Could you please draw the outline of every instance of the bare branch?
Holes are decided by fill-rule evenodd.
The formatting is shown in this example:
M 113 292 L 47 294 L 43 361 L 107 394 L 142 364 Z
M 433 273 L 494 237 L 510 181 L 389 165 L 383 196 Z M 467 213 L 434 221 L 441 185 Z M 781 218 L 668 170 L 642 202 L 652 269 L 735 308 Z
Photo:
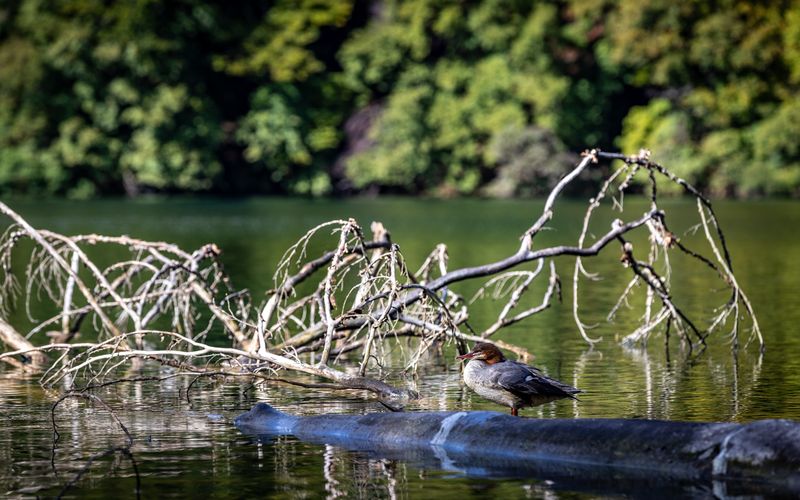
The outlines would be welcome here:
M 524 358 L 531 356 L 525 349 L 494 339 L 506 328 L 546 311 L 562 293 L 555 261 L 573 259 L 572 308 L 577 331 L 590 344 L 601 340 L 587 336 L 588 327 L 579 315 L 579 291 L 601 277 L 585 265 L 616 240 L 623 246 L 622 262 L 633 274 L 606 319 L 610 322 L 626 305 L 642 303 L 632 297 L 645 294 L 634 331 L 624 336 L 623 343 L 641 343 L 661 331 L 667 343 L 672 329 L 690 350 L 716 330 L 729 326 L 735 349 L 741 325 L 749 316 L 755 338 L 764 343 L 750 303 L 736 281 L 722 230 L 709 202 L 695 188 L 652 160 L 644 149 L 634 157 L 591 150 L 560 180 L 546 198 L 542 212 L 502 260 L 451 270 L 447 246 L 438 243 L 413 275 L 403 255 L 382 223 L 372 222 L 372 241 L 366 240 L 358 223 L 353 219 L 328 221 L 309 230 L 284 252 L 273 277 L 274 286 L 262 304 L 251 304 L 249 292 L 234 288 L 220 261 L 221 250 L 211 243 L 191 252 L 165 242 L 150 242 L 124 236 L 87 235 L 69 236 L 34 228 L 2 202 L 0 211 L 14 223 L 0 238 L 0 314 L 8 315 L 17 294 L 23 293 L 29 314 L 38 302 L 49 303 L 58 314 L 37 323 L 24 339 L 8 324 L 0 321 L 0 336 L 10 347 L 0 355 L 0 360 L 22 366 L 24 361 L 38 356 L 46 367 L 41 379 L 44 384 L 63 382 L 69 387 L 96 387 L 131 378 L 120 374 L 126 367 L 155 362 L 198 377 L 251 376 L 257 379 L 296 383 L 278 373 L 297 372 L 321 378 L 326 382 L 298 382 L 300 387 L 367 390 L 395 407 L 416 396 L 413 391 L 388 385 L 383 379 L 392 370 L 416 371 L 431 350 L 452 342 L 462 352 L 467 344 L 491 337 L 498 345 Z M 689 318 L 671 290 L 672 263 L 668 252 L 675 248 L 691 257 L 690 262 L 713 271 L 715 277 L 731 289 L 731 299 L 715 311 L 708 324 Z M 558 245 L 534 248 L 533 239 L 554 219 L 560 194 L 601 159 L 622 160 L 622 167 L 608 171 L 596 195 L 589 200 L 579 234 Z M 678 184 L 695 200 L 708 247 L 690 249 L 668 229 L 666 211 L 659 206 L 659 182 Z M 622 212 L 625 193 L 642 184 L 649 187 L 649 210 L 641 215 L 624 214 L 602 232 L 591 227 L 603 202 Z M 492 323 L 477 335 L 469 325 L 472 304 L 488 295 L 504 301 Z M 100 245 L 127 250 L 131 255 L 102 269 L 87 256 L 86 247 Z M 35 243 L 29 252 L 22 288 L 12 270 L 11 256 L 21 238 L 30 238 Z M 87 316 L 102 335 L 94 342 L 72 343 Z M 638 261 L 631 245 L 634 233 L 648 236 L 648 257 Z M 478 279 L 478 290 L 471 302 L 464 301 L 457 284 Z M 217 328 L 230 335 L 229 346 L 206 343 L 205 335 Z M 317 258 L 306 257 L 312 241 L 324 240 L 325 249 Z M 55 325 L 52 344 L 36 346 L 34 342 Z M 155 321 L 170 325 L 164 331 L 151 328 Z M 46 352 L 57 353 L 58 358 L 47 366 Z M 590 229 L 598 234 L 589 245 Z

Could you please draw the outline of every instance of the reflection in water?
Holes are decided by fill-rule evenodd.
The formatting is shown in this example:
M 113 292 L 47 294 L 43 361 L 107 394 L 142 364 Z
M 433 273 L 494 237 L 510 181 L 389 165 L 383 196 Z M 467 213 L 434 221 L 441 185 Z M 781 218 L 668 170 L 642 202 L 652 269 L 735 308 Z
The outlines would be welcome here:
M 167 496 L 207 495 L 212 491 L 216 497 L 267 496 L 303 491 L 305 496 L 344 497 L 401 497 L 422 488 L 427 497 L 450 496 L 457 490 L 469 496 L 486 494 L 474 490 L 472 475 L 488 476 L 480 480 L 496 494 L 558 497 L 564 491 L 606 494 L 645 492 L 658 478 L 624 483 L 589 476 L 576 469 L 564 474 L 554 470 L 519 471 L 503 466 L 501 476 L 520 479 L 495 479 L 498 471 L 456 461 L 442 450 L 432 449 L 433 462 L 417 457 L 388 457 L 343 450 L 334 446 L 301 443 L 289 436 L 256 442 L 239 434 L 229 421 L 261 399 L 296 414 L 381 412 L 380 405 L 357 394 L 311 393 L 284 386 L 257 386 L 254 390 L 244 381 L 220 384 L 209 381 L 193 387 L 190 407 L 185 395 L 192 378 L 173 378 L 154 383 L 135 382 L 111 386 L 96 393 L 115 409 L 134 437 L 133 453 L 141 474 L 143 498 L 165 489 Z M 125 437 L 104 409 L 76 400 L 65 400 L 55 415 L 63 437 L 53 455 L 57 473 L 50 467 L 52 435 L 48 412 L 55 394 L 46 394 L 37 384 L 18 380 L 17 374 L 7 373 L 0 380 L 0 415 L 11 422 L 0 429 L 0 482 L 6 495 L 30 494 L 55 495 L 80 472 L 92 455 L 125 442 Z M 747 409 L 744 403 L 759 383 L 760 360 L 753 365 L 752 376 L 735 375 L 720 385 L 720 376 L 732 372 L 725 359 L 737 365 L 737 358 L 702 358 L 701 364 L 684 358 L 671 364 L 643 349 L 626 349 L 626 357 L 614 359 L 615 368 L 636 376 L 636 399 L 624 390 L 617 394 L 607 387 L 597 394 L 595 374 L 607 371 L 608 358 L 595 349 L 583 349 L 567 369 L 574 383 L 591 389 L 580 402 L 562 401 L 527 410 L 524 415 L 535 418 L 616 416 L 620 413 L 649 418 L 669 418 L 675 415 L 672 405 L 676 395 L 691 393 L 695 378 L 687 375 L 701 365 L 718 392 L 734 399 L 728 420 L 738 419 Z M 449 372 L 426 373 L 416 381 L 419 392 L 428 396 L 410 410 L 501 409 L 466 390 L 454 361 Z M 129 461 L 121 456 L 97 460 L 69 492 L 89 497 L 106 497 L 122 490 L 133 496 L 136 478 Z M 674 494 L 684 494 L 690 490 L 707 494 L 727 491 L 723 482 L 708 486 L 687 484 L 661 485 Z M 607 400 L 619 408 L 604 415 Z M 636 402 L 626 411 L 625 403 Z
M 578 337 L 569 307 L 555 302 L 546 313 L 510 328 L 497 338 L 522 345 L 537 357 L 531 362 L 551 375 L 586 391 L 578 401 L 558 401 L 520 412 L 526 418 L 644 418 L 685 420 L 748 421 L 763 418 L 800 418 L 800 339 L 795 330 L 800 321 L 800 286 L 790 273 L 800 252 L 800 232 L 784 230 L 800 224 L 800 203 L 720 203 L 718 212 L 726 228 L 738 279 L 753 301 L 766 338 L 767 350 L 762 357 L 753 349 L 743 349 L 733 356 L 724 336 L 711 337 L 705 354 L 688 360 L 676 344 L 666 353 L 657 332 L 651 332 L 649 349 L 622 349 L 618 344 L 640 319 L 622 307 L 611 325 L 600 326 L 605 340 L 592 350 Z M 189 380 L 177 378 L 155 383 L 133 383 L 110 387 L 96 393 L 115 409 L 136 440 L 132 449 L 141 474 L 143 498 L 162 497 L 390 497 L 463 498 L 494 496 L 550 498 L 620 494 L 614 477 L 577 484 L 555 477 L 474 480 L 463 477 L 464 464 L 422 464 L 299 442 L 290 436 L 259 443 L 236 432 L 229 420 L 261 401 L 298 414 L 384 412 L 383 408 L 361 393 L 311 392 L 287 386 L 251 387 L 240 380 L 218 385 L 205 380 L 195 385 L 186 403 Z M 256 200 L 238 203 L 156 202 L 129 204 L 108 201 L 85 204 L 18 204 L 20 211 L 36 225 L 67 233 L 123 233 L 154 240 L 170 240 L 192 249 L 212 240 L 224 249 L 223 260 L 237 286 L 249 288 L 256 297 L 271 285 L 271 271 L 285 248 L 307 228 L 327 219 L 355 216 L 362 222 L 381 219 L 401 246 L 411 268 L 423 260 L 436 242 L 448 244 L 452 268 L 480 264 L 515 251 L 519 231 L 529 226 L 529 215 L 541 211 L 541 202 L 508 202 L 393 200 L 306 203 L 293 200 Z M 124 442 L 124 437 L 105 411 L 81 401 L 65 402 L 56 415 L 62 437 L 55 454 L 57 477 L 50 464 L 52 439 L 49 408 L 58 394 L 45 391 L 34 381 L 0 370 L 0 496 L 56 496 L 92 455 Z M 474 395 L 462 385 L 453 347 L 448 345 L 414 376 L 393 378 L 398 383 L 412 385 L 424 397 L 408 410 L 505 410 Z M 119 457 L 98 460 L 69 493 L 90 498 L 133 497 L 136 481 L 129 461 Z M 602 321 L 631 277 L 620 274 L 619 254 L 611 252 L 592 264 L 607 279 L 587 285 L 581 307 L 587 322 Z M 699 315 L 718 298 L 701 272 L 679 273 L 682 263 L 675 260 L 674 293 L 691 317 Z M 556 230 L 540 234 L 542 246 L 565 243 L 582 218 L 585 203 L 565 201 L 564 211 L 551 224 Z M 470 321 L 478 331 L 496 319 L 498 305 L 487 299 L 476 308 Z M 711 485 L 687 485 L 679 493 L 700 496 L 737 493 L 722 483 Z M 675 200 L 670 225 L 683 235 L 681 213 L 696 216 L 695 207 Z M 638 493 L 654 497 L 654 491 L 646 479 Z M 558 270 L 563 277 L 572 269 L 567 261 L 558 261 Z M 26 323 L 24 308 L 19 308 L 13 321 Z M 414 345 L 402 343 L 393 348 L 413 353 Z M 471 297 L 469 283 L 455 291 Z M 627 200 L 626 205 L 637 211 L 636 200 Z
M 733 377 L 733 389 L 734 411 L 732 420 L 741 420 L 742 413 L 747 413 L 742 410 L 742 407 L 749 407 L 752 403 L 752 394 L 754 390 L 760 386 L 759 381 L 761 373 L 764 355 L 764 352 L 759 352 L 755 362 L 752 367 L 751 376 L 751 381 L 746 381 L 743 385 L 744 389 L 740 389 L 740 379 L 739 354 L 737 350 L 731 353 L 733 361 L 733 367 L 732 371 Z
M 338 498 L 344 496 L 344 492 L 338 489 L 339 482 L 334 477 L 334 451 L 332 446 L 326 444 L 324 453 L 323 476 L 326 482 L 325 487 L 327 494 L 327 498 Z
M 703 361 L 708 366 L 716 394 L 727 403 L 720 408 L 721 413 L 709 419 L 740 422 L 748 420 L 742 418 L 744 406 L 749 406 L 753 390 L 759 387 L 759 381 L 763 360 L 763 353 L 756 353 L 749 377 L 742 378 L 740 374 L 739 354 L 736 350 L 729 353 L 730 367 L 724 357 L 721 361 L 703 358 L 693 358 L 687 354 L 677 361 L 671 361 L 665 356 L 666 361 L 653 361 L 651 353 L 645 348 L 626 346 L 622 350 L 629 358 L 641 367 L 643 384 L 643 395 L 645 406 L 644 418 L 652 419 L 656 418 L 668 420 L 675 419 L 670 407 L 672 402 L 686 391 L 680 385 L 681 375 L 692 369 L 694 364 Z
M 653 369 L 647 349 L 642 347 L 635 347 L 629 344 L 623 344 L 623 349 L 626 354 L 630 356 L 632 360 L 640 364 L 642 369 L 644 381 L 644 395 L 646 407 L 645 417 L 649 419 L 655 418 L 655 409 L 653 381 Z M 661 419 L 669 419 L 669 409 L 666 405 Z M 665 384 L 662 388 L 662 394 L 669 394 L 672 390 Z
M 310 397 L 285 387 L 258 387 L 254 394 L 246 384 L 207 384 L 192 391 L 192 408 L 184 400 L 191 378 L 174 378 L 155 383 L 140 382 L 116 385 L 97 392 L 117 412 L 136 440 L 132 451 L 141 473 L 143 498 L 167 488 L 165 494 L 206 496 L 212 490 L 217 497 L 282 494 L 292 491 L 304 491 L 310 496 L 375 498 L 404 496 L 419 488 L 433 488 L 430 498 L 435 498 L 440 484 L 448 492 L 461 489 L 467 495 L 477 494 L 466 475 L 490 475 L 480 481 L 492 487 L 492 494 L 520 495 L 524 492 L 592 491 L 614 491 L 611 485 L 588 481 L 577 485 L 561 476 L 556 482 L 492 479 L 492 469 L 455 461 L 445 453 L 435 454 L 436 463 L 406 457 L 395 459 L 342 450 L 334 446 L 305 444 L 287 436 L 257 443 L 240 435 L 229 423 L 232 417 L 250 408 L 257 400 L 266 400 L 288 411 L 303 413 L 363 413 L 378 410 L 378 405 L 367 399 L 341 399 L 340 395 L 321 392 Z M 15 422 L 0 429 L 0 484 L 4 484 L 4 494 L 23 494 L 35 485 L 37 494 L 53 497 L 84 468 L 91 456 L 127 441 L 105 410 L 78 400 L 65 400 L 56 415 L 62 438 L 53 455 L 57 473 L 50 467 L 52 435 L 48 412 L 52 401 L 35 385 L 4 377 L 0 382 L 0 413 Z M 69 492 L 89 497 L 106 497 L 122 491 L 134 496 L 135 474 L 127 458 L 118 455 L 97 460 Z M 463 388 L 457 371 L 420 380 L 420 390 L 425 394 L 439 394 L 421 405 L 419 409 L 437 410 L 443 399 L 450 410 L 459 405 L 469 407 L 471 403 L 462 399 Z M 551 403 L 529 411 L 539 418 L 562 416 L 561 409 L 575 410 L 574 404 Z M 586 351 L 574 368 L 576 380 L 581 380 L 580 372 L 603 360 L 596 351 Z M 528 474 L 506 468 L 503 476 L 524 477 Z M 533 476 L 545 478 L 551 473 L 544 469 Z
M 602 361 L 602 352 L 596 349 L 594 344 L 590 344 L 590 346 L 586 351 L 582 352 L 574 364 L 572 380 L 572 385 L 579 388 L 583 387 L 581 380 L 585 371 L 591 360 Z M 573 418 L 581 418 L 580 409 L 580 400 L 572 400 Z

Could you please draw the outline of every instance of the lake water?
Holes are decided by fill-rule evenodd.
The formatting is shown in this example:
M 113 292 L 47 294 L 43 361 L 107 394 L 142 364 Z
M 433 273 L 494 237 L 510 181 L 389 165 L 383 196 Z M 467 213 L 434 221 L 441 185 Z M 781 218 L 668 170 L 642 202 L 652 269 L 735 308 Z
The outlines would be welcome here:
M 259 497 L 300 498 L 438 498 L 465 497 L 585 498 L 636 496 L 636 490 L 621 482 L 612 487 L 536 478 L 468 477 L 457 471 L 374 457 L 329 446 L 306 444 L 288 436 L 264 443 L 238 433 L 230 421 L 261 400 L 294 414 L 363 413 L 384 410 L 366 394 L 329 392 L 282 385 L 256 386 L 234 381 L 196 383 L 187 398 L 188 379 L 119 384 L 97 392 L 114 409 L 134 437 L 133 462 L 121 453 L 86 463 L 93 456 L 125 440 L 104 409 L 82 400 L 66 400 L 54 413 L 61 437 L 54 448 L 50 409 L 59 394 L 0 365 L 0 494 L 13 497 L 70 496 L 85 498 L 133 497 L 137 487 L 136 467 L 142 497 L 242 498 Z M 753 344 L 734 355 L 724 331 L 713 334 L 703 355 L 687 356 L 674 341 L 667 353 L 662 335 L 652 337 L 647 348 L 624 348 L 618 341 L 633 329 L 640 311 L 623 311 L 614 324 L 603 320 L 630 276 L 619 264 L 619 246 L 610 245 L 599 259 L 585 262 L 588 269 L 603 274 L 603 281 L 581 283 L 581 309 L 585 322 L 599 325 L 588 333 L 604 339 L 592 349 L 580 338 L 571 316 L 572 259 L 556 261 L 564 286 L 564 302 L 499 334 L 497 338 L 522 345 L 537 356 L 533 362 L 554 376 L 586 391 L 580 402 L 558 401 L 520 412 L 529 418 L 629 418 L 745 422 L 766 418 L 800 419 L 800 265 L 800 204 L 791 201 L 719 202 L 716 207 L 728 240 L 738 281 L 752 300 L 767 344 L 763 356 Z M 519 236 L 541 212 L 541 201 L 424 200 L 396 199 L 332 201 L 261 199 L 237 201 L 182 200 L 10 203 L 35 226 L 69 234 L 94 232 L 172 241 L 189 250 L 211 241 L 223 249 L 223 261 L 236 286 L 248 288 L 259 298 L 270 286 L 273 269 L 284 250 L 309 228 L 328 219 L 354 217 L 366 228 L 373 219 L 383 221 L 414 270 L 437 243 L 448 244 L 451 269 L 490 262 L 515 252 Z M 408 410 L 504 409 L 473 394 L 462 385 L 451 346 L 445 356 L 421 370 L 416 378 L 398 382 L 413 384 L 423 397 Z M 712 308 L 724 300 L 719 282 L 698 266 L 674 254 L 674 298 L 694 318 L 704 325 Z M 563 201 L 549 231 L 537 238 L 537 245 L 574 244 L 582 221 L 583 202 Z M 684 234 L 696 221 L 694 204 L 676 199 L 665 203 L 670 226 L 687 243 L 699 248 L 701 234 Z M 490 324 L 502 303 L 484 302 L 474 308 L 470 322 L 476 328 Z M 626 201 L 626 219 L 648 209 L 643 200 Z M 24 332 L 27 324 L 21 306 L 10 319 Z M 594 232 L 600 234 L 615 215 L 603 213 Z M 710 485 L 697 485 L 689 494 L 711 496 Z M 453 288 L 469 295 L 476 285 L 467 283 Z M 527 301 L 540 302 L 541 285 Z M 642 237 L 634 240 L 643 256 Z

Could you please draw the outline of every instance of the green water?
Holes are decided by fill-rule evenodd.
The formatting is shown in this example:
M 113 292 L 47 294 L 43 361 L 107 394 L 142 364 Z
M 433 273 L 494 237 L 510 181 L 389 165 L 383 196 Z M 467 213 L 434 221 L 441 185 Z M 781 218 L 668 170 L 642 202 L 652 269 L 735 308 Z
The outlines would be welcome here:
M 762 357 L 754 345 L 733 354 L 724 332 L 713 335 L 704 354 L 688 358 L 675 341 L 667 353 L 661 336 L 654 336 L 646 349 L 620 347 L 619 340 L 633 329 L 640 311 L 623 311 L 612 325 L 603 320 L 630 276 L 619 264 L 619 246 L 611 245 L 598 260 L 586 261 L 587 270 L 603 274 L 603 281 L 581 283 L 581 310 L 585 323 L 599 323 L 589 334 L 604 339 L 592 349 L 581 339 L 572 320 L 571 297 L 572 260 L 556 261 L 564 285 L 564 302 L 499 334 L 497 338 L 523 345 L 536 355 L 534 363 L 553 375 L 586 391 L 579 402 L 561 401 L 522 411 L 524 416 L 547 418 L 619 417 L 701 421 L 749 421 L 765 418 L 800 418 L 800 336 L 798 332 L 800 293 L 800 204 L 792 202 L 719 202 L 717 209 L 728 239 L 737 278 L 753 302 L 768 346 Z M 555 482 L 542 478 L 470 478 L 451 470 L 438 470 L 283 438 L 271 443 L 257 443 L 237 431 L 229 421 L 259 400 L 296 414 L 381 412 L 381 406 L 361 394 L 342 394 L 284 386 L 254 387 L 244 384 L 197 383 L 186 400 L 187 379 L 165 381 L 122 384 L 99 393 L 117 412 L 136 440 L 133 451 L 143 497 L 182 496 L 223 498 L 412 497 L 416 498 L 485 497 L 567 498 L 633 494 L 620 483 L 618 491 Z M 235 284 L 260 297 L 271 285 L 271 273 L 284 250 L 311 226 L 330 219 L 354 217 L 366 228 L 373 219 L 383 221 L 414 270 L 437 243 L 447 243 L 451 269 L 490 262 L 514 253 L 520 233 L 540 214 L 541 201 L 445 201 L 400 199 L 329 201 L 277 200 L 214 201 L 204 200 L 10 203 L 35 226 L 70 234 L 93 232 L 174 241 L 188 250 L 211 241 L 223 248 L 223 261 Z M 0 366 L 0 455 L 0 495 L 54 497 L 84 468 L 89 457 L 125 440 L 103 409 L 78 400 L 63 402 L 55 415 L 62 435 L 54 450 L 49 408 L 58 395 Z M 472 394 L 460 384 L 458 366 L 448 352 L 409 382 L 424 396 L 411 410 L 503 409 Z M 673 254 L 676 303 L 702 324 L 724 297 L 719 283 L 701 267 Z M 132 461 L 120 455 L 95 461 L 65 495 L 97 498 L 134 496 L 136 485 Z M 582 219 L 582 202 L 560 202 L 558 214 L 536 245 L 574 244 Z M 694 204 L 677 200 L 666 203 L 671 228 L 687 243 L 699 248 L 701 234 L 684 234 L 695 222 Z M 489 325 L 501 304 L 487 301 L 476 304 L 470 321 L 475 329 Z M 643 200 L 627 200 L 626 219 L 648 209 Z M 615 215 L 602 214 L 592 232 L 601 234 Z M 534 286 L 527 303 L 539 302 L 543 285 Z M 20 306 L 11 318 L 17 326 L 27 324 Z M 453 288 L 469 295 L 476 285 L 464 284 Z M 706 485 L 697 485 L 699 496 L 711 495 Z M 633 238 L 637 249 L 644 254 L 643 238 Z

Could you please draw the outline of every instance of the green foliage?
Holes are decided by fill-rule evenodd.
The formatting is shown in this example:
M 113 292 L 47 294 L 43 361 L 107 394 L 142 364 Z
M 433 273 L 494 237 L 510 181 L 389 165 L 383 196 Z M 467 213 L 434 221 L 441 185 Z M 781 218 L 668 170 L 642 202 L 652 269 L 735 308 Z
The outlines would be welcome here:
M 458 3 L 430 0 L 415 0 L 406 2 L 387 2 L 384 16 L 375 20 L 345 43 L 340 53 L 345 81 L 357 95 L 360 103 L 383 99 L 385 110 L 370 132 L 373 147 L 348 159 L 347 172 L 357 187 L 370 185 L 389 186 L 447 194 L 475 192 L 494 167 L 484 156 L 487 145 L 496 136 L 510 127 L 521 128 L 530 124 L 553 128 L 558 122 L 561 101 L 568 92 L 570 80 L 556 71 L 552 45 L 560 45 L 556 4 L 506 1 L 483 1 L 470 8 Z
M 506 198 L 515 196 L 532 197 L 545 195 L 550 192 L 570 166 L 575 164 L 577 156 L 566 152 L 564 146 L 554 134 L 545 129 L 533 127 L 523 128 L 510 127 L 494 137 L 487 150 L 486 160 L 495 165 L 498 173 L 495 179 L 486 186 L 484 193 L 489 196 Z
M 350 159 L 348 166 L 348 173 L 357 188 L 362 188 L 373 183 L 385 186 L 401 187 L 416 186 L 425 182 L 425 175 L 432 170 L 431 158 L 432 142 L 434 138 L 426 125 L 425 114 L 432 101 L 431 89 L 428 82 L 431 78 L 430 71 L 421 66 L 416 66 L 408 71 L 404 76 L 406 83 L 402 89 L 392 93 L 380 120 L 369 134 L 374 146 Z
M 565 153 L 591 147 L 652 150 L 654 157 L 713 195 L 800 195 L 800 6 L 797 2 L 729 0 L 545 0 L 534 2 L 519 0 L 299 0 L 209 2 L 205 0 L 8 0 L 0 6 L 0 193 L 54 194 L 79 198 L 126 192 L 284 193 L 323 196 L 344 189 L 451 195 L 479 193 L 500 196 L 536 196 L 568 168 Z M 366 127 L 348 127 L 349 119 L 365 109 L 379 111 Z
M 253 93 L 250 110 L 242 119 L 236 134 L 237 140 L 244 146 L 243 155 L 246 160 L 269 177 L 270 182 L 282 186 L 286 191 L 297 194 L 324 195 L 330 191 L 330 182 L 321 165 L 321 160 L 326 158 L 324 153 L 338 146 L 340 136 L 335 124 L 339 115 L 317 111 L 303 105 L 303 97 L 297 87 L 284 84 L 262 86 Z M 324 95 L 324 89 L 317 89 L 317 95 Z
M 217 7 L 215 3 L 190 1 L 160 2 L 154 0 L 103 2 L 98 0 L 22 1 L 4 8 L 0 47 L 0 179 L 4 180 L 0 191 L 57 193 L 78 197 L 129 190 L 200 191 L 211 189 L 222 175 L 221 148 L 232 150 L 237 139 L 243 142 L 247 162 L 259 163 L 258 149 L 270 150 L 253 130 L 274 130 L 277 117 L 263 125 L 253 125 L 266 110 L 274 111 L 275 101 L 267 102 L 249 79 L 265 70 L 283 81 L 305 78 L 324 67 L 306 48 L 319 38 L 319 30 L 328 25 L 341 26 L 352 8 L 340 1 L 308 2 L 300 12 L 292 10 L 293 2 L 283 2 L 270 9 L 245 1 Z M 303 165 L 310 155 L 336 144 L 338 137 L 329 120 L 308 131 L 309 150 L 303 156 L 290 149 L 290 160 Z M 279 171 L 266 173 L 255 185 L 272 185 L 269 179 L 287 169 L 287 162 L 276 161 Z M 285 115 L 304 114 L 302 98 L 293 98 Z M 224 132 L 224 120 L 232 120 L 244 129 L 234 137 Z M 294 124 L 291 119 L 279 124 L 279 135 L 290 138 Z M 311 183 L 318 194 L 324 192 L 317 174 L 310 176 Z M 237 111 L 246 107 L 252 91 L 254 107 L 248 114 Z M 328 106 L 328 114 L 341 112 L 338 106 Z M 267 30 L 269 40 L 260 39 Z
M 773 193 L 800 195 L 800 141 L 800 99 L 796 98 L 783 104 L 774 114 L 755 125 L 752 130 L 753 152 L 754 163 L 751 172 L 746 172 L 742 177 L 744 192 Z
M 631 84 L 660 92 L 663 97 L 654 98 L 644 107 L 634 107 L 625 119 L 623 132 L 617 143 L 624 149 L 647 145 L 658 159 L 678 169 L 688 180 L 717 194 L 753 195 L 798 193 L 797 114 L 799 94 L 795 79 L 800 58 L 797 47 L 800 30 L 800 13 L 796 6 L 786 15 L 785 2 L 703 1 L 678 2 L 656 1 L 643 3 L 625 0 L 609 18 L 611 33 L 607 41 L 609 60 L 624 69 Z
M 319 39 L 321 29 L 331 26 L 342 27 L 349 19 L 352 9 L 352 1 L 340 0 L 278 0 L 274 6 L 267 10 L 261 22 L 257 24 L 241 43 L 243 55 L 232 57 L 221 56 L 214 59 L 215 67 L 235 75 L 260 75 L 267 73 L 275 82 L 289 82 L 306 80 L 310 75 L 324 71 L 325 65 L 317 57 L 309 46 Z
M 174 10 L 155 2 L 121 2 L 108 10 L 103 2 L 73 0 L 56 2 L 22 2 L 10 27 L 10 41 L 0 45 L 0 60 L 4 60 L 3 72 L 20 78 L 2 79 L 0 90 L 7 112 L 0 117 L 1 174 L 5 177 L 26 169 L 31 171 L 28 177 L 39 190 L 83 197 L 102 192 L 119 191 L 122 172 L 132 173 L 138 184 L 155 188 L 189 190 L 206 188 L 219 167 L 214 154 L 214 145 L 219 141 L 213 103 L 186 82 L 188 74 L 196 71 L 185 58 L 192 47 L 158 36 L 158 28 L 184 29 L 199 32 L 213 28 L 202 24 L 197 9 L 191 10 L 188 5 L 177 5 Z M 25 165 L 20 164 L 26 152 L 35 152 L 47 159 Z M 24 59 L 14 54 L 19 46 L 23 47 Z

